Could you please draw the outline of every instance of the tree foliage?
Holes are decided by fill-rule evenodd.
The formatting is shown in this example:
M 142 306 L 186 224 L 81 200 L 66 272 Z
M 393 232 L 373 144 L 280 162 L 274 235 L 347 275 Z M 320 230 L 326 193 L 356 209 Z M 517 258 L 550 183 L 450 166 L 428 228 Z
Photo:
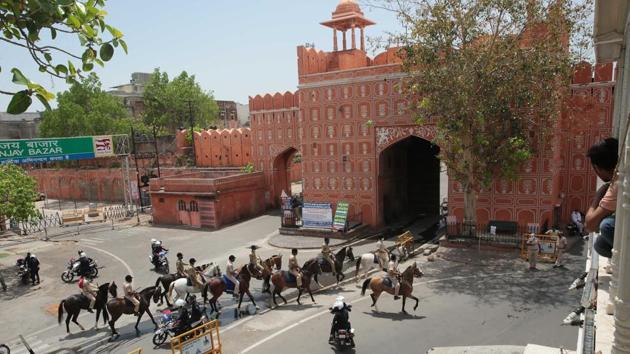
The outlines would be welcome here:
M 36 197 L 36 193 L 37 185 L 34 179 L 28 175 L 22 168 L 12 164 L 4 164 L 0 166 L 0 220 L 7 219 L 12 219 L 18 222 L 28 220 L 28 218 L 36 215 L 36 210 L 34 205 L 34 201 Z
M 84 136 L 123 133 L 128 135 L 133 120 L 126 108 L 118 98 L 102 90 L 100 80 L 93 73 L 74 84 L 68 90 L 57 95 L 58 105 L 56 109 L 44 112 L 40 130 L 41 136 L 48 137 Z
M 581 28 L 588 13 L 588 3 L 557 0 L 542 1 L 520 0 L 419 0 L 408 2 L 385 0 L 385 6 L 397 12 L 408 32 L 395 38 L 402 46 L 403 69 L 410 75 L 402 87 L 410 97 L 411 109 L 418 113 L 418 123 L 435 123 L 438 134 L 435 141 L 441 148 L 440 159 L 447 165 L 449 176 L 462 184 L 465 195 L 465 221 L 476 222 L 476 194 L 496 180 L 514 178 L 520 165 L 538 152 L 549 148 L 546 136 L 558 116 L 565 87 L 569 84 L 577 49 L 582 48 L 584 33 Z
M 173 131 L 181 127 L 189 127 L 191 109 L 194 119 L 194 126 L 206 128 L 217 118 L 218 108 L 211 92 L 205 92 L 196 81 L 194 75 L 189 75 L 184 71 L 172 80 L 169 80 L 168 74 L 156 68 L 145 90 L 144 95 L 145 112 L 144 117 L 145 124 L 154 125 Z
M 107 13 L 104 9 L 106 0 L 89 0 L 85 1 L 69 0 L 40 0 L 34 1 L 12 0 L 2 0 L 0 4 L 0 41 L 6 44 L 22 48 L 28 52 L 32 59 L 32 63 L 38 67 L 39 71 L 64 80 L 71 85 L 86 73 L 93 70 L 95 64 L 101 66 L 112 58 L 116 47 L 120 47 L 127 53 L 127 46 L 120 31 L 105 22 Z M 7 111 L 14 114 L 22 113 L 31 105 L 33 95 L 48 109 L 50 109 L 48 102 L 55 97 L 42 86 L 29 80 L 17 67 L 11 69 L 13 83 L 26 87 L 22 90 L 14 92 L 0 90 L 1 94 L 12 95 Z M 54 45 L 62 36 L 73 36 L 77 38 L 80 52 L 72 52 Z

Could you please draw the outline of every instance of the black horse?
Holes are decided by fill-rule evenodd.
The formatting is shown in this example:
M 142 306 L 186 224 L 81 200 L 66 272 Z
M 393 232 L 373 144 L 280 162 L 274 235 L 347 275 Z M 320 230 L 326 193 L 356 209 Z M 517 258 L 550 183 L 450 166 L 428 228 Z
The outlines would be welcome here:
M 64 308 L 67 313 L 66 322 L 67 333 L 70 333 L 69 326 L 70 321 L 78 325 L 82 330 L 86 330 L 77 320 L 79 314 L 82 309 L 87 310 L 89 307 L 90 301 L 84 294 L 76 294 L 71 296 L 70 296 L 60 302 L 58 309 L 58 323 L 61 324 Z M 106 310 L 105 306 L 108 296 L 108 291 L 111 291 L 109 282 L 99 286 L 94 307 L 96 310 L 96 327 L 97 327 L 101 310 L 103 313 L 103 321 L 105 325 L 108 320 L 108 313 Z
M 335 266 L 336 278 L 337 284 L 342 281 L 345 277 L 343 273 L 343 264 L 346 257 L 351 261 L 355 259 L 352 251 L 352 247 L 342 247 L 335 255 Z M 320 264 L 322 273 L 332 273 L 332 269 L 330 263 L 320 258 L 321 255 L 316 258 L 318 261 L 321 259 L 321 263 Z M 317 284 L 321 286 L 318 280 L 318 274 L 314 274 L 314 279 Z

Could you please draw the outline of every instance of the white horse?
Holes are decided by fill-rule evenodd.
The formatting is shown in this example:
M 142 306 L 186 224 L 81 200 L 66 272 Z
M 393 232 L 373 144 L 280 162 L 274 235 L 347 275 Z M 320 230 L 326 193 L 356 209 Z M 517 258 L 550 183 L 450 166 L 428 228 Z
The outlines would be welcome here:
M 202 292 L 202 287 L 201 289 L 191 285 L 190 287 L 188 284 L 188 278 L 181 278 L 171 282 L 168 291 L 168 298 L 173 304 L 175 300 L 182 298 L 186 299 L 189 294 Z M 216 265 L 215 266 L 211 266 L 205 269 L 203 273 L 204 278 L 204 285 L 208 280 L 212 278 L 221 276 L 220 266 Z M 174 289 L 176 293 L 175 299 L 172 299 L 172 293 Z
M 360 269 L 364 271 L 362 278 L 365 279 L 369 271 L 375 268 L 378 269 L 379 265 L 377 256 L 372 252 L 366 253 L 357 258 L 356 264 L 355 275 L 355 283 L 359 280 L 358 274 Z M 389 253 L 387 253 L 387 262 L 389 262 Z M 387 267 L 387 264 L 383 265 Z

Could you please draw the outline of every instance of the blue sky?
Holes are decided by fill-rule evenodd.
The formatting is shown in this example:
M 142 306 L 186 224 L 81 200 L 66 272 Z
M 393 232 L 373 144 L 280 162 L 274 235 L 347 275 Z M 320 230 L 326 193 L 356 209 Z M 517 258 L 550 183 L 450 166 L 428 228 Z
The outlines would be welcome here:
M 332 50 L 332 31 L 318 24 L 330 17 L 339 0 L 187 0 L 183 1 L 145 0 L 111 0 L 107 2 L 108 22 L 122 31 L 129 48 L 129 55 L 117 51 L 113 59 L 103 69 L 97 66 L 96 70 L 105 88 L 129 82 L 131 72 L 151 72 L 156 66 L 167 72 L 171 78 L 183 70 L 196 75 L 198 81 L 205 90 L 213 90 L 216 99 L 235 100 L 246 104 L 248 96 L 270 92 L 295 90 L 297 83 L 297 64 L 296 47 L 305 43 L 315 43 L 317 49 Z M 67 88 L 64 82 L 39 73 L 26 51 L 0 42 L 0 87 L 5 90 L 18 90 L 11 83 L 10 68 L 17 66 L 30 78 L 56 93 Z M 366 30 L 368 36 L 379 36 L 388 31 L 395 31 L 400 27 L 393 13 L 363 6 L 364 15 L 378 23 Z M 65 48 L 76 48 L 76 38 L 68 38 L 56 44 Z M 8 96 L 0 95 L 0 111 L 4 111 L 9 100 Z M 41 104 L 34 104 L 28 111 L 42 110 Z

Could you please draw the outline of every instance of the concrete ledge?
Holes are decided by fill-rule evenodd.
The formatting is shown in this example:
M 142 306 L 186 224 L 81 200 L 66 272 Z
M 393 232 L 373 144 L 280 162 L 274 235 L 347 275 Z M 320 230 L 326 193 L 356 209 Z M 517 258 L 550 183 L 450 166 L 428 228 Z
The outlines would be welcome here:
M 345 233 L 328 230 L 309 229 L 301 228 L 280 227 L 279 231 L 280 235 L 303 236 L 324 238 L 337 239 L 347 239 L 357 237 L 370 231 L 370 227 L 367 225 L 361 225 Z

